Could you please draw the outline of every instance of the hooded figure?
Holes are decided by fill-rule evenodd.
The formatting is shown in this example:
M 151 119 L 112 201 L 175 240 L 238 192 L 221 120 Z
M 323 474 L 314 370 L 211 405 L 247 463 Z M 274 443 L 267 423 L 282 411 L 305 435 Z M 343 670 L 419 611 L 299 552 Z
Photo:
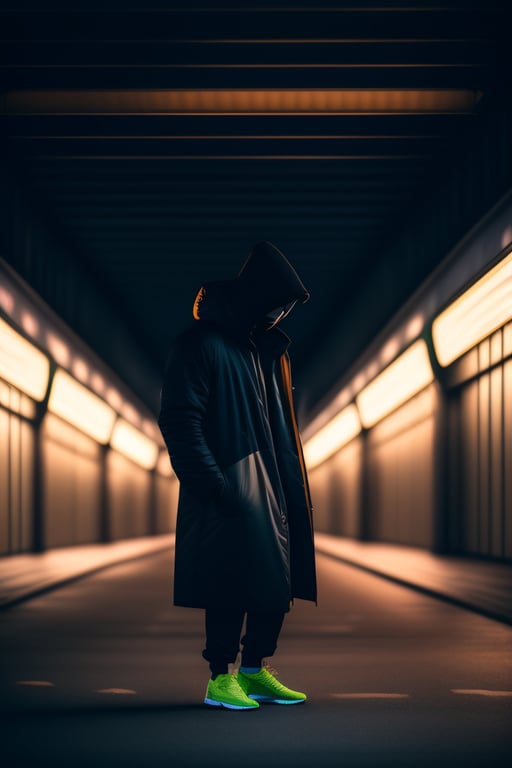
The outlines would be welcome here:
M 288 611 L 293 597 L 316 601 L 316 585 L 311 500 L 292 399 L 288 336 L 276 326 L 297 302 L 305 303 L 310 296 L 290 263 L 276 247 L 265 241 L 254 246 L 236 279 L 207 283 L 200 289 L 193 306 L 194 326 L 177 338 L 168 360 L 162 388 L 159 423 L 180 487 L 176 532 L 174 605 L 205 608 L 226 601 L 245 610 Z

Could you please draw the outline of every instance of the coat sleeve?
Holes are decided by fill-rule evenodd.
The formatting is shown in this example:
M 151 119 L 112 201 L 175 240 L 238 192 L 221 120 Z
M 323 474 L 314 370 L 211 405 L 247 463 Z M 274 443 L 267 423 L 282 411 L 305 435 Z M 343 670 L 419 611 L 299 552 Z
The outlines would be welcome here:
M 211 385 L 212 361 L 206 344 L 194 339 L 183 337 L 176 341 L 168 357 L 161 392 L 161 403 L 158 423 L 168 450 L 172 466 L 181 484 L 194 494 L 203 498 L 220 497 L 224 489 L 224 477 L 206 440 L 203 427 Z

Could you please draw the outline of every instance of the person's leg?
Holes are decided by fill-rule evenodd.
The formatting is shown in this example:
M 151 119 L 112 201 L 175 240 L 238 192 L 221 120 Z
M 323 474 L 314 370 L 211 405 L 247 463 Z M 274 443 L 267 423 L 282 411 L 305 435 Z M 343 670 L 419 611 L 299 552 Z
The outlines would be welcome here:
M 220 674 L 228 674 L 228 665 L 235 662 L 240 646 L 240 637 L 245 613 L 243 610 L 230 608 L 226 606 L 211 607 L 205 610 L 206 646 L 202 654 L 209 663 L 213 679 Z
M 214 707 L 223 707 L 233 710 L 254 710 L 259 708 L 258 702 L 248 697 L 241 687 L 235 674 L 228 672 L 228 665 L 235 662 L 240 646 L 240 636 L 245 614 L 243 610 L 230 609 L 224 607 L 207 608 L 205 617 L 206 623 L 206 647 L 203 652 L 203 657 L 210 663 L 211 675 L 205 694 L 204 703 Z
M 282 626 L 285 614 L 281 612 L 249 612 L 247 616 L 246 634 L 242 639 L 243 648 L 242 655 L 242 667 L 247 668 L 261 668 L 262 659 L 273 655 L 277 646 L 277 642 Z
M 262 667 L 262 662 L 264 658 L 272 656 L 276 649 L 278 637 L 281 629 L 284 617 L 284 613 L 258 613 L 250 612 L 247 617 L 247 632 L 243 639 L 242 663 L 239 670 L 237 678 L 241 688 L 250 699 L 260 702 L 266 702 L 278 704 L 295 704 L 302 703 L 307 699 L 306 694 L 286 687 L 273 675 L 267 667 Z

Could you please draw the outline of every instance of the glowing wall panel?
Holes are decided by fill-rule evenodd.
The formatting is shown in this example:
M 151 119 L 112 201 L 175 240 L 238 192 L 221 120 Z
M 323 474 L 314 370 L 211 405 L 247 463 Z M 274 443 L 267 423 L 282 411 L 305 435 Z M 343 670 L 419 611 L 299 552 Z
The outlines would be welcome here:
M 101 450 L 97 442 L 49 412 L 44 418 L 42 429 L 43 499 L 44 541 L 47 548 L 97 542 L 100 535 L 99 512 L 101 493 Z
M 111 445 L 114 449 L 146 469 L 152 469 L 156 466 L 159 455 L 159 449 L 155 442 L 148 437 L 143 433 L 124 420 L 118 419 L 114 427 L 111 440 Z
M 156 485 L 156 533 L 163 533 L 174 532 L 176 527 L 177 506 L 178 500 L 179 485 L 176 479 L 169 479 L 157 474 L 155 479 Z
M 313 436 L 304 446 L 304 457 L 308 469 L 312 469 L 334 453 L 360 433 L 361 425 L 357 408 L 351 404 L 346 407 Z
M 356 398 L 357 405 L 360 413 L 363 426 L 370 428 L 383 418 L 424 388 L 434 380 L 434 376 L 425 342 L 420 339 L 413 344 L 364 388 Z
M 33 426 L 25 420 L 7 411 L 0 407 L 0 555 L 11 554 L 30 550 L 32 542 L 33 523 L 32 519 L 33 497 L 33 473 L 35 438 Z M 20 393 L 13 389 L 13 397 L 19 399 Z
M 435 353 L 441 365 L 446 366 L 450 364 L 512 318 L 512 252 L 507 256 L 451 304 L 434 320 L 432 330 Z
M 55 374 L 52 384 L 48 405 L 49 410 L 100 443 L 106 444 L 109 440 L 116 415 L 114 410 L 100 398 L 81 384 L 64 370 L 58 369 Z
M 433 543 L 434 515 L 434 488 L 435 412 L 437 405 L 433 387 L 429 387 L 378 424 L 368 435 L 368 456 L 369 464 L 367 482 L 369 520 L 367 529 L 372 540 L 382 541 L 426 548 L 430 548 Z
M 512 558 L 512 360 L 508 359 L 488 371 L 488 363 L 493 354 L 493 347 L 501 346 L 506 332 L 506 328 L 479 343 L 475 351 L 481 366 L 480 375 L 458 387 L 450 396 L 452 419 L 449 453 L 459 459 L 450 477 L 450 496 L 452 500 L 453 518 L 451 529 L 451 545 L 454 551 L 471 555 Z
M 360 529 L 361 501 L 361 490 L 363 447 L 361 439 L 357 437 L 308 474 L 309 478 L 314 507 L 315 525 L 316 530 L 335 535 L 354 537 L 358 536 Z
M 107 458 L 107 479 L 108 503 L 110 514 L 111 536 L 115 539 L 149 535 L 150 531 L 150 508 L 151 494 L 150 490 L 151 478 L 148 472 L 120 454 L 114 451 L 109 451 Z
M 4 320 L 0 317 L 0 377 L 37 401 L 43 401 L 48 386 L 50 366 L 49 359 L 27 339 L 16 331 Z

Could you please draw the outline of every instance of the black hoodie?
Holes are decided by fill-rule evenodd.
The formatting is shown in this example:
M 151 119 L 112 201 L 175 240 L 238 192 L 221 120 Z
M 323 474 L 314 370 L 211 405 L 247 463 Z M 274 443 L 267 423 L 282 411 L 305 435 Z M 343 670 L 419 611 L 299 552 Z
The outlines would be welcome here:
M 291 264 L 277 247 L 267 241 L 261 241 L 254 246 L 235 279 L 209 282 L 202 286 L 196 297 L 193 312 L 195 319 L 215 321 L 224 325 L 231 325 L 234 321 L 239 330 L 248 330 L 269 312 L 279 307 L 283 307 L 294 301 L 304 303 L 309 299 L 310 295 Z

